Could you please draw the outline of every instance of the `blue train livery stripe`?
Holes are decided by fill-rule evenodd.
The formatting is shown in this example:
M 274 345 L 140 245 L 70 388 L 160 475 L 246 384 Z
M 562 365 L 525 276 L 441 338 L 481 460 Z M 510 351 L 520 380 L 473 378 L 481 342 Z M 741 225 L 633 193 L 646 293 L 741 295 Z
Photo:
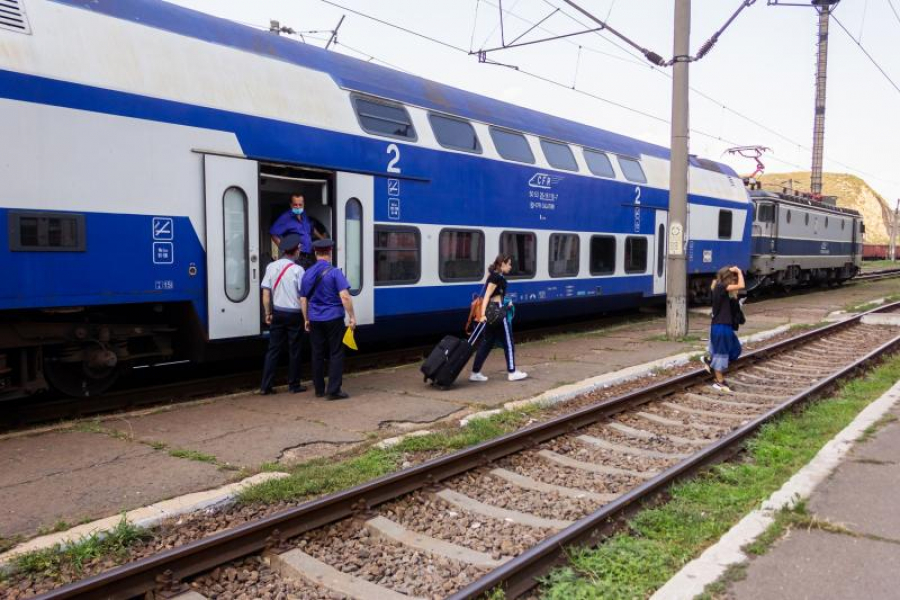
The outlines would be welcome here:
M 175 217 L 93 213 L 77 213 L 85 216 L 85 250 L 76 252 L 10 251 L 9 227 L 0 227 L 0 273 L 7 273 L 7 285 L 0 286 L 0 309 L 27 308 L 155 302 L 191 301 L 201 319 L 206 320 L 206 280 L 205 255 L 193 227 L 186 217 Z M 171 220 L 172 232 L 154 236 L 154 218 Z M 2 208 L 0 212 L 0 222 L 7 223 L 11 209 Z M 195 277 L 188 274 L 191 264 L 198 268 Z
M 425 181 L 404 180 L 398 221 L 438 224 L 583 231 L 652 234 L 652 210 L 668 205 L 668 190 L 641 186 L 642 218 L 636 231 L 632 228 L 636 185 L 570 173 L 554 173 L 553 184 L 539 189 L 528 184 L 538 169 L 516 164 L 402 144 L 404 173 L 418 176 Z M 386 141 L 335 132 L 248 115 L 0 70 L 0 96 L 17 100 L 234 133 L 248 157 L 352 171 L 374 172 L 384 168 Z M 376 220 L 388 220 L 393 218 L 387 194 L 387 181 L 376 185 Z M 692 195 L 690 202 L 747 211 L 749 203 Z
M 653 277 L 649 274 L 642 276 L 620 277 L 597 277 L 573 279 L 555 279 L 546 281 L 510 280 L 508 296 L 515 304 L 524 306 L 563 300 L 614 297 L 625 295 L 633 295 L 639 298 L 652 295 Z M 474 295 L 482 291 L 482 284 L 474 282 L 470 285 L 402 287 L 376 287 L 375 292 L 375 311 L 378 318 L 389 317 L 407 314 L 440 312 L 456 310 L 468 306 Z
M 859 245 L 852 242 L 824 241 L 784 238 L 773 239 L 768 237 L 754 237 L 752 245 L 754 254 L 767 254 L 797 256 L 827 256 L 831 255 L 847 257 L 848 261 L 851 253 L 860 253 Z
M 469 92 L 288 39 L 210 15 L 156 0 L 52 0 L 60 4 L 77 7 L 166 31 L 280 60 L 327 73 L 342 87 L 355 90 L 534 134 L 632 156 L 646 155 L 669 159 L 669 152 L 667 148 Z M 738 177 L 728 165 L 718 164 L 725 175 Z M 692 164 L 699 166 L 695 158 L 691 157 Z

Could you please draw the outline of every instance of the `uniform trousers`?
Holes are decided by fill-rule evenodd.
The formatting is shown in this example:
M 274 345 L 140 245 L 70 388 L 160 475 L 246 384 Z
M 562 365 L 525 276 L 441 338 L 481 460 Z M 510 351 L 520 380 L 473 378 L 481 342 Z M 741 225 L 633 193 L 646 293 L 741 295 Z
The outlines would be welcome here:
M 303 331 L 303 315 L 299 312 L 292 312 L 280 311 L 276 308 L 273 312 L 272 322 L 270 328 L 269 344 L 266 356 L 261 386 L 261 390 L 266 391 L 273 389 L 275 374 L 284 342 L 288 343 L 289 357 L 288 386 L 292 389 L 299 387 L 301 382 L 300 372 L 301 354 L 301 346 Z
M 310 322 L 310 339 L 312 354 L 312 378 L 316 394 L 334 394 L 341 392 L 344 363 L 344 354 L 343 337 L 345 330 L 344 317 L 331 320 Z M 328 360 L 328 381 L 326 390 L 325 375 L 325 360 Z

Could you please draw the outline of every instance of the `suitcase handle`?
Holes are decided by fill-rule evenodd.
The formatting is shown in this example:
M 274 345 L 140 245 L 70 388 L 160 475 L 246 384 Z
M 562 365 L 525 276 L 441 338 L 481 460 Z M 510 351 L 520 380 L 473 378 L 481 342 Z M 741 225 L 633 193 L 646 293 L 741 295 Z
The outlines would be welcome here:
M 468 339 L 468 343 L 471 345 L 475 343 L 475 342 L 484 330 L 486 326 L 486 322 L 479 322 L 473 330 L 471 334 Z

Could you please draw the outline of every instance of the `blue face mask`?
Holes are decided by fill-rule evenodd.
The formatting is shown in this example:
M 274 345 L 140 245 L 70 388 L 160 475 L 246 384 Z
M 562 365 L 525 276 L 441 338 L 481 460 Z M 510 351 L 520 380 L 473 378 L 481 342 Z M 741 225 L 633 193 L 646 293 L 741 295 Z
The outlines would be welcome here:
M 303 214 L 304 210 L 304 208 L 295 208 L 291 207 L 293 208 L 291 209 L 293 214 L 298 216 Z

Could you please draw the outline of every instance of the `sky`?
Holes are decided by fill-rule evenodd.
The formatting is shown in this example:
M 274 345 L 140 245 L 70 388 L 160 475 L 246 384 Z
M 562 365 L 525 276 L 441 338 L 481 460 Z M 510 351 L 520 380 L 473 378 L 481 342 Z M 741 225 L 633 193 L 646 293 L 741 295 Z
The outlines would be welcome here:
M 488 52 L 487 59 L 515 67 L 479 63 L 476 51 L 501 46 L 499 0 L 169 0 L 180 5 L 263 29 L 274 19 L 300 33 L 304 42 L 323 47 L 340 18 L 344 16 L 333 50 L 470 91 L 669 147 L 672 69 L 654 68 L 637 52 L 607 32 L 593 32 L 554 41 Z M 705 57 L 690 65 L 690 153 L 731 164 L 741 175 L 753 172 L 755 162 L 726 153 L 731 146 L 762 145 L 771 149 L 762 157 L 768 173 L 810 169 L 818 15 L 811 6 L 767 6 L 775 0 L 757 0 L 740 14 Z M 900 53 L 895 48 L 900 35 L 900 0 L 841 0 L 830 27 L 824 170 L 859 175 L 891 204 L 900 198 Z M 674 0 L 575 0 L 577 4 L 642 46 L 668 59 L 672 56 Z M 562 0 L 503 0 L 503 33 L 507 42 L 525 33 L 520 42 L 590 29 L 590 21 Z M 743 0 L 692 0 L 691 51 L 692 55 L 737 10 Z M 807 5 L 809 0 L 779 0 Z M 433 38 L 428 40 L 393 26 Z M 526 31 L 549 15 L 536 29 Z

